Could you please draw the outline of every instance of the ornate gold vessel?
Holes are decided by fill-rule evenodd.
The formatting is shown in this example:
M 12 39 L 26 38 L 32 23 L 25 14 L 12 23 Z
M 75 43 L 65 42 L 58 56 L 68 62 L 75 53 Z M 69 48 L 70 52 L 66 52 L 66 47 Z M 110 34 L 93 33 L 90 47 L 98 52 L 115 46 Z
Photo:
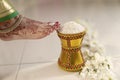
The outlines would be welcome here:
M 58 31 L 57 34 L 58 32 L 59 39 L 60 37 L 62 47 L 61 54 L 58 60 L 58 63 L 61 68 L 67 71 L 74 71 L 72 72 L 76 71 L 80 71 L 83 65 L 84 65 L 84 61 L 81 50 L 81 44 L 84 36 L 86 32 L 86 31 L 80 33 L 74 34 L 63 34 Z

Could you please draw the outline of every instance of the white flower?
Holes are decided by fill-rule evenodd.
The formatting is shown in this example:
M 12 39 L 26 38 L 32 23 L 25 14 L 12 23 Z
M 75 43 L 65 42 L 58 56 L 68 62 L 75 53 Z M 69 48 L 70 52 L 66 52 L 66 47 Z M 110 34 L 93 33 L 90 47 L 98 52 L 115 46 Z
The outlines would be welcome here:
M 116 80 L 114 76 L 114 73 L 112 71 L 112 65 L 110 57 L 108 57 L 104 56 L 104 48 L 98 41 L 96 36 L 96 32 L 95 34 L 91 29 L 87 29 L 88 31 L 84 38 L 82 46 L 82 51 L 84 58 L 86 62 L 85 61 L 85 65 L 80 73 L 80 80 Z

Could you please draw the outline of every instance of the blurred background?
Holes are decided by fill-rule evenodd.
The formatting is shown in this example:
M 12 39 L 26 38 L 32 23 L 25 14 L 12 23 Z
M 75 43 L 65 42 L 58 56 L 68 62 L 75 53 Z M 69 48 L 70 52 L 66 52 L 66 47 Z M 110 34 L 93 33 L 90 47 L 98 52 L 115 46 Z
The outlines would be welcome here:
M 120 55 L 120 42 L 119 44 L 120 39 L 119 34 L 120 36 L 120 0 L 11 0 L 17 10 L 23 15 L 35 20 L 39 20 L 45 22 L 51 21 L 52 22 L 58 21 L 62 24 L 68 21 L 79 19 L 83 20 L 89 23 L 93 26 L 93 29 L 97 30 L 99 34 L 99 41 L 105 46 L 107 55 L 109 55 L 115 57 Z M 0 80 L 2 80 L 6 77 L 10 75 L 12 73 L 17 73 L 13 76 L 12 80 L 17 80 L 17 76 L 20 69 L 28 67 L 33 66 L 36 64 L 44 63 L 49 62 L 55 61 L 58 59 L 60 52 L 60 42 L 56 34 L 56 31 L 49 36 L 45 38 L 38 40 L 22 40 L 6 42 L 4 41 L 0 41 Z

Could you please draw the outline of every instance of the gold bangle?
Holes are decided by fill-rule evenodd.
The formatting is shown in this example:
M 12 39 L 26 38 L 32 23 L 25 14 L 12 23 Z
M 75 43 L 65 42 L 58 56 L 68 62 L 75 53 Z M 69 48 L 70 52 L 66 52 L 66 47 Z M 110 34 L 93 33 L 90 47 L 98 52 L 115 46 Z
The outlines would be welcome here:
M 0 0 L 0 19 L 1 19 L 7 16 L 16 12 L 17 12 L 14 8 L 9 1 L 10 0 Z M 8 19 L 6 18 L 4 21 L 9 20 L 9 19 L 13 18 L 13 14 L 11 18 L 10 15 Z M 15 14 L 14 17 L 15 17 L 19 14 Z M 3 20 L 1 21 L 2 22 L 3 22 Z
M 20 15 L 17 21 L 10 27 L 6 29 L 0 30 L 0 33 L 8 33 L 12 31 L 18 27 L 18 26 L 21 22 L 23 18 L 24 17 Z

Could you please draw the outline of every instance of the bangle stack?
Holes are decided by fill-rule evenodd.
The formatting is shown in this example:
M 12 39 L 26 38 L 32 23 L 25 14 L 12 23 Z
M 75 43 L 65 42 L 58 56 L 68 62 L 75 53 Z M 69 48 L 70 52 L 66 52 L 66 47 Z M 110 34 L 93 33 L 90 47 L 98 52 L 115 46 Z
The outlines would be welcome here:
M 0 33 L 8 33 L 12 31 L 18 27 L 21 22 L 23 18 L 24 17 L 20 15 L 18 19 L 16 21 L 11 27 L 1 30 L 0 29 Z

